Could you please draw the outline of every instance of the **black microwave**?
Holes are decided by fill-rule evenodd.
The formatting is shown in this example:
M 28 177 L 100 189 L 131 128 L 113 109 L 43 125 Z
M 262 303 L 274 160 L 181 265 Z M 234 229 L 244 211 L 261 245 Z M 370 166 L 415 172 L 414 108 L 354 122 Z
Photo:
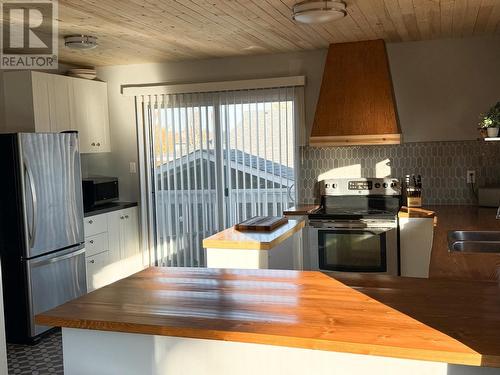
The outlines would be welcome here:
M 84 206 L 85 210 L 93 209 L 93 207 L 119 200 L 119 189 L 118 178 L 114 177 L 89 177 L 82 180 Z

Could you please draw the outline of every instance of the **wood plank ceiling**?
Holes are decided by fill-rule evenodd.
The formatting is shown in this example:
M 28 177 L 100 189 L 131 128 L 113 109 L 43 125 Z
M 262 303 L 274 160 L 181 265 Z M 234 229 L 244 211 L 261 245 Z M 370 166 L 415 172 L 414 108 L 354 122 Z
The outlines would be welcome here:
M 500 34 L 500 0 L 346 0 L 348 16 L 340 21 L 327 24 L 307 26 L 291 20 L 291 8 L 296 0 L 59 0 L 60 36 L 72 34 L 90 34 L 99 37 L 99 47 L 90 51 L 74 51 L 61 47 L 60 60 L 69 63 L 95 66 L 181 60 L 283 52 L 323 48 L 332 43 L 367 40 L 382 38 L 389 42 L 408 41 L 467 36 Z

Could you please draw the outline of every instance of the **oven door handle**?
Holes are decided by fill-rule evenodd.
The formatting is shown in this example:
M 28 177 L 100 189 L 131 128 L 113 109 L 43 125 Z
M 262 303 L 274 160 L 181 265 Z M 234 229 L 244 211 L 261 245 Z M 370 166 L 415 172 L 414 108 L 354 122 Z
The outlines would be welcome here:
M 309 225 L 311 227 L 318 230 L 329 231 L 361 231 L 369 233 L 376 235 L 382 234 L 397 229 L 394 227 L 385 227 L 371 228 L 364 226 L 355 227 L 355 226 L 350 227 L 346 227 L 330 226 L 319 223 L 310 222 Z
M 395 228 L 379 228 L 375 229 L 371 229 L 366 231 L 370 233 L 377 235 L 383 234 L 395 229 Z

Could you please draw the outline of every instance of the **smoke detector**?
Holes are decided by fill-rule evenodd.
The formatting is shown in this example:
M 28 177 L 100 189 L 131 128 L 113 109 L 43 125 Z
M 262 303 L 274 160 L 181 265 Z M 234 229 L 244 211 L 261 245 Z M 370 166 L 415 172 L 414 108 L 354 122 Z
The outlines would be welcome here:
M 97 37 L 92 36 L 88 35 L 70 35 L 64 37 L 64 43 L 65 47 L 73 49 L 81 49 L 79 50 L 92 49 L 97 47 Z
M 343 1 L 337 0 L 306 0 L 296 3 L 293 7 L 293 13 L 292 18 L 299 22 L 307 24 L 314 24 L 330 22 L 343 18 L 347 15 L 346 5 Z

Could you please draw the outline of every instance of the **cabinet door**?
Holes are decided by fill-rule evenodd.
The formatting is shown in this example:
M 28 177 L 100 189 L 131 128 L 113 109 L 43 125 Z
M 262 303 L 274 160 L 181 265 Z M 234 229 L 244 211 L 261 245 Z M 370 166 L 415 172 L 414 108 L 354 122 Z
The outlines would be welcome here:
M 77 129 L 80 133 L 80 145 L 82 153 L 89 153 L 106 152 L 110 151 L 109 142 L 109 121 L 107 91 L 107 84 L 103 82 L 72 78 L 73 93 L 72 98 L 73 120 Z
M 121 223 L 124 219 L 123 210 L 107 213 L 108 229 L 108 236 L 110 256 L 110 263 L 116 263 L 121 260 Z
M 109 120 L 108 97 L 107 84 L 104 82 L 92 81 L 93 100 L 91 103 L 91 120 L 94 125 L 93 131 L 95 135 L 96 141 L 97 152 L 110 152 L 109 131 Z
M 434 218 L 400 218 L 399 222 L 400 228 L 400 254 L 401 276 L 408 277 L 428 278 L 433 243 L 434 229 Z
M 4 95 L 4 101 L 5 121 L 0 121 L 0 130 L 2 133 L 9 132 L 32 132 L 36 131 L 35 125 L 33 97 L 32 76 L 32 72 L 28 71 L 10 71 L 3 73 L 3 90 L 9 95 Z
M 71 113 L 71 121 L 75 129 L 79 131 L 80 149 L 80 153 L 90 153 L 95 152 L 95 148 L 92 144 L 92 140 L 91 133 L 87 126 L 88 122 L 86 102 L 91 95 L 84 80 L 73 78 L 71 78 L 71 95 L 70 99 L 72 112 Z
M 35 125 L 36 132 L 49 132 L 54 131 L 51 126 L 50 105 L 50 99 L 49 89 L 51 78 L 49 74 L 33 72 L 31 78 L 32 84 L 33 106 Z
M 138 211 L 137 207 L 111 212 L 107 214 L 108 226 L 109 256 L 111 267 L 114 273 L 114 279 L 117 280 L 128 276 L 142 269 L 142 257 L 139 245 Z
M 106 269 L 109 263 L 109 252 L 106 251 L 102 253 L 91 256 L 86 258 L 86 265 L 87 287 L 88 293 L 94 290 L 109 284 L 114 281 L 111 274 L 110 276 L 110 271 Z
M 71 130 L 77 130 L 72 121 L 71 110 L 72 112 L 71 103 L 71 98 L 72 94 L 71 85 L 73 80 L 65 76 L 57 75 L 50 75 L 49 90 L 50 115 L 52 127 L 51 127 L 53 132 L 59 132 Z
M 139 261 L 135 258 L 140 258 L 142 264 L 142 260 L 140 256 L 139 240 L 138 219 L 138 212 L 137 207 L 133 207 L 128 209 L 122 210 L 122 216 L 120 232 L 121 254 L 121 258 L 131 260 L 135 262 Z

